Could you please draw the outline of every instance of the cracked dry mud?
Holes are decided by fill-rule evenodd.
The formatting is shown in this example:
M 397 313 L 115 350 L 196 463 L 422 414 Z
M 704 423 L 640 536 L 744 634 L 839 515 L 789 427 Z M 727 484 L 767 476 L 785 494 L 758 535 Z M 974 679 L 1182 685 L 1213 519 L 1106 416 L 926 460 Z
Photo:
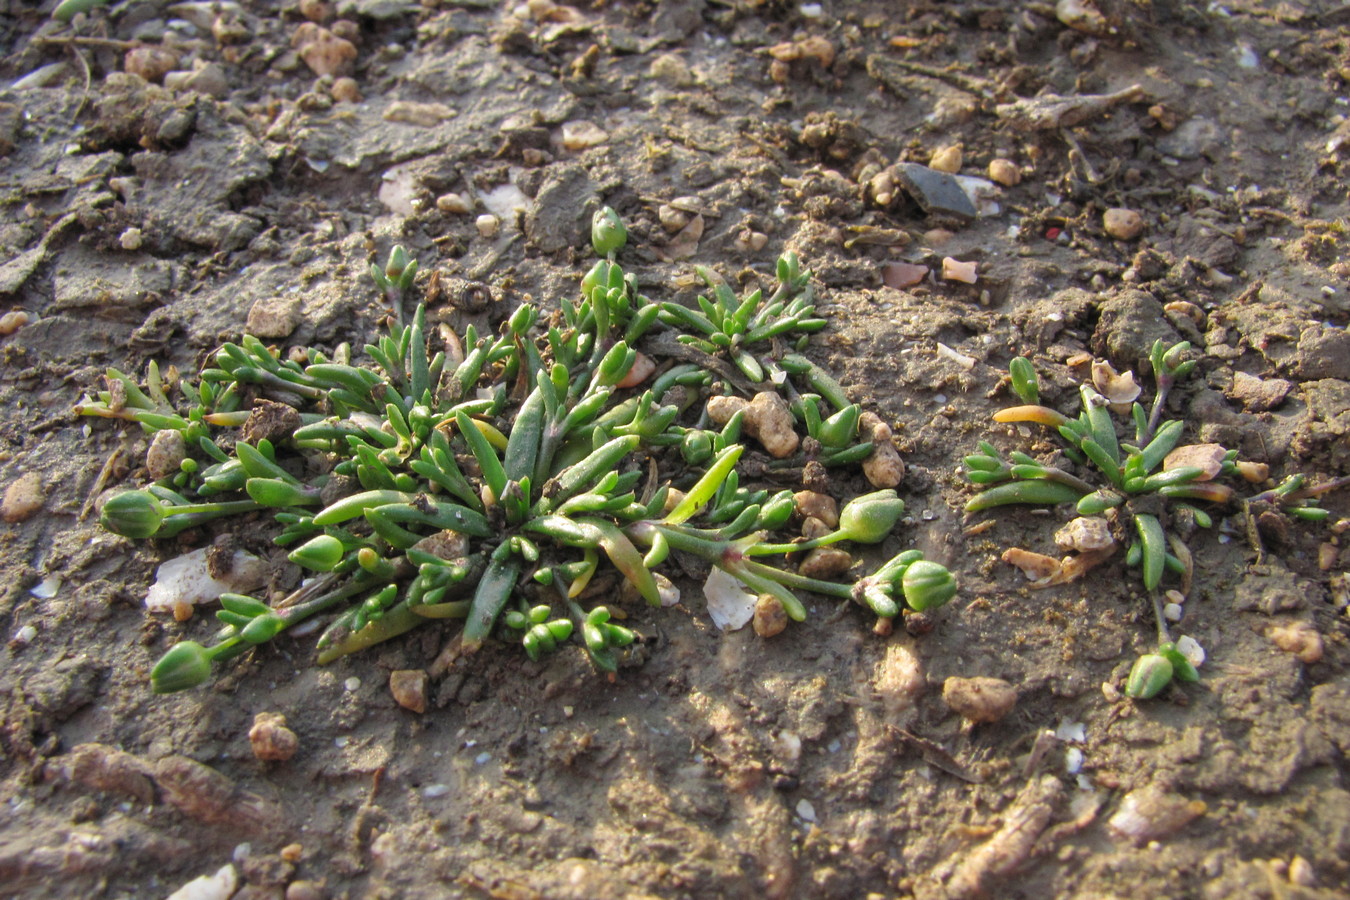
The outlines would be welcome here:
M 0 895 L 159 898 L 230 863 L 241 885 L 233 897 L 1073 897 L 1334 898 L 1350 892 L 1350 696 L 1345 539 L 1329 524 L 1267 529 L 1259 563 L 1238 518 L 1191 543 L 1198 571 L 1181 628 L 1207 649 L 1202 681 L 1135 705 L 1117 694 L 1132 660 L 1152 644 L 1148 605 L 1135 576 L 1113 559 L 1072 584 L 1035 592 L 998 555 L 1010 545 L 1053 554 L 1059 516 L 1016 511 L 965 519 L 960 460 L 982 436 L 1010 443 L 988 416 L 1007 402 L 1007 360 L 1031 356 L 1052 402 L 1072 397 L 1085 353 L 1137 372 L 1154 339 L 1192 341 L 1202 363 L 1169 407 L 1193 432 L 1285 474 L 1350 475 L 1350 277 L 1346 232 L 1350 154 L 1350 11 L 1335 0 L 1051 3 L 687 0 L 514 5 L 490 0 L 114 3 L 58 25 L 39 4 L 0 0 L 0 304 L 28 316 L 0 321 L 0 480 L 6 490 L 0 556 Z M 383 315 L 366 269 L 400 242 L 421 262 L 433 317 L 490 324 L 522 299 L 570 295 L 586 262 L 589 214 L 607 203 L 634 234 L 622 261 L 654 299 L 691 298 L 693 261 L 747 284 L 788 248 L 814 269 L 829 327 L 807 351 L 894 429 L 912 519 L 883 549 L 914 545 L 956 571 L 963 589 L 923 636 L 876 637 L 861 610 L 815 599 L 808 622 L 769 639 L 715 630 L 690 582 L 680 609 L 633 609 L 633 625 L 655 640 L 648 661 L 605 681 L 573 650 L 532 665 L 507 646 L 452 660 L 436 627 L 319 670 L 303 638 L 242 659 L 211 687 L 161 698 L 148 692 L 147 669 L 174 639 L 205 633 L 209 622 L 148 618 L 141 604 L 157 563 L 213 537 L 140 546 L 102 532 L 84 510 L 107 459 L 111 485 L 143 483 L 144 435 L 70 412 L 109 366 L 140 373 L 155 358 L 189 371 L 248 324 L 278 346 L 364 344 Z M 1016 688 L 1016 706 L 998 721 L 969 726 L 942 699 L 953 676 L 998 678 Z M 891 165 L 938 162 L 971 177 L 997 176 L 970 210 L 896 177 Z M 309 18 L 357 50 L 319 78 L 291 42 Z M 298 744 L 290 759 L 259 762 L 248 737 L 259 712 L 283 715 Z M 124 72 L 137 45 L 171 50 L 170 89 Z M 397 705 L 390 672 L 428 671 L 424 714 Z M 1138 212 L 1143 231 L 1127 239 L 1102 217 L 1112 207 Z M 976 283 L 941 279 L 944 257 L 977 264 Z M 246 524 L 237 540 L 272 554 L 265 528 Z M 1329 497 L 1333 523 L 1350 513 L 1345 494 Z

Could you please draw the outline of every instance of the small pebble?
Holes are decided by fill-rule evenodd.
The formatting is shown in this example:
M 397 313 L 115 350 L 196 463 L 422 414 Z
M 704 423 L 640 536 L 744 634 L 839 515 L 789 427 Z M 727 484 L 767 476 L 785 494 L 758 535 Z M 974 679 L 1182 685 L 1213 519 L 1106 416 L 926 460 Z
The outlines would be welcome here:
M 1183 608 L 1180 604 L 1174 603 L 1168 603 L 1163 606 L 1164 617 L 1171 622 L 1180 622 L 1183 614 Z
M 21 310 L 14 310 L 0 315 L 0 335 L 7 335 L 12 334 L 28 324 L 31 320 L 31 316 L 27 311 Z
M 330 90 L 331 96 L 337 101 L 355 104 L 360 103 L 364 98 L 355 79 L 349 76 L 344 76 L 335 80 Z
M 497 216 L 490 214 L 482 214 L 476 218 L 475 225 L 480 235 L 486 238 L 494 237 L 500 229 L 500 220 Z
M 285 894 L 285 900 L 326 900 L 327 895 L 321 883 L 307 880 L 296 880 L 287 886 Z
M 757 600 L 752 619 L 752 627 L 757 635 L 765 638 L 774 636 L 785 630 L 787 626 L 788 618 L 782 603 L 778 598 L 770 594 L 760 594 Z
M 128 51 L 124 59 L 125 72 L 136 75 L 151 83 L 159 83 L 167 73 L 176 68 L 179 62 L 178 54 L 166 48 L 157 46 L 141 46 Z
M 356 692 L 361 688 L 362 682 L 360 678 L 355 676 L 353 676 L 346 679 L 343 684 L 344 688 L 347 692 Z
M 1267 634 L 1274 644 L 1281 650 L 1292 654 L 1305 664 L 1312 664 L 1320 661 L 1324 654 L 1324 643 L 1321 635 L 1311 623 L 1300 621 L 1271 627 Z
M 839 522 L 838 502 L 829 495 L 814 491 L 803 490 L 796 492 L 793 496 L 795 512 L 803 518 L 813 517 L 822 521 L 832 528 L 837 527 Z
M 950 708 L 972 723 L 983 723 L 996 722 L 1008 714 L 1015 705 L 1018 698 L 1016 689 L 1009 683 L 1001 679 L 985 677 L 949 677 L 943 684 L 943 699 Z
M 297 751 L 299 744 L 297 735 L 285 725 L 286 719 L 284 715 L 268 712 L 257 713 L 248 734 L 249 741 L 254 754 L 258 759 L 266 761 L 286 761 L 293 757 Z
M 1289 862 L 1288 877 L 1290 882 L 1301 887 L 1313 888 L 1317 883 L 1315 872 L 1311 864 L 1304 857 L 1296 856 Z
M 423 713 L 426 709 L 426 692 L 428 677 L 426 672 L 421 670 L 394 670 L 390 676 L 390 690 L 395 700 L 401 707 L 417 713 Z
M 297 295 L 284 297 L 267 297 L 255 301 L 249 311 L 246 322 L 246 333 L 265 339 L 274 339 L 288 337 L 299 324 L 301 318 L 302 300 Z
M 123 231 L 119 238 L 119 243 L 122 248 L 129 251 L 139 250 L 143 245 L 143 233 L 141 229 L 136 227 L 129 227 Z
M 18 629 L 12 639 L 14 643 L 22 646 L 30 643 L 37 637 L 38 631 L 33 625 L 27 624 Z
M 815 823 L 817 815 L 813 805 L 809 800 L 803 799 L 798 801 L 796 808 L 797 815 L 804 821 Z
M 1022 177 L 1020 169 L 1015 163 L 1010 160 L 1002 158 L 996 158 L 990 162 L 988 169 L 988 178 L 996 183 L 1005 187 L 1013 187 L 1020 183 Z
M 471 211 L 472 205 L 465 197 L 456 193 L 448 193 L 437 198 L 436 203 L 438 210 L 450 214 L 462 215 Z
M 937 171 L 952 174 L 959 172 L 963 163 L 963 150 L 962 145 L 958 144 L 939 148 L 935 151 L 929 162 L 929 167 Z
M 1121 208 L 1109 208 L 1103 215 L 1103 229 L 1114 239 L 1126 241 L 1135 239 L 1143 232 L 1144 222 L 1140 214 L 1132 210 Z
M 29 472 L 22 475 L 8 486 L 0 503 L 0 516 L 6 523 L 16 523 L 26 520 L 41 508 L 45 500 L 45 493 L 40 472 Z

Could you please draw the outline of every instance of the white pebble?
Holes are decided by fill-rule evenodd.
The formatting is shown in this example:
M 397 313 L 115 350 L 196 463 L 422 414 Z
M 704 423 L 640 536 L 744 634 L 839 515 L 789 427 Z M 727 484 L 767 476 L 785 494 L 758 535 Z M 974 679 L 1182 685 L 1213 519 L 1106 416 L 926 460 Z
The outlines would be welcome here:
M 1182 636 L 1176 643 L 1178 651 L 1190 661 L 1192 665 L 1198 668 L 1205 662 L 1206 654 L 1202 646 L 1190 636 Z
M 35 597 L 41 599 L 48 599 L 55 596 L 60 588 L 62 583 L 62 578 L 58 575 L 50 575 L 34 586 L 30 590 L 30 594 Z
M 484 237 L 492 237 L 496 235 L 500 228 L 501 221 L 497 216 L 490 214 L 482 214 L 476 218 L 475 225 L 480 235 Z
M 354 692 L 360 689 L 362 682 L 360 678 L 355 676 L 347 678 L 344 682 L 344 689 L 349 692 Z
M 487 752 L 481 752 L 474 759 L 475 764 L 480 766 L 484 765 L 492 759 L 491 754 Z
M 1068 774 L 1076 774 L 1080 772 L 1084 761 L 1084 755 L 1082 750 L 1076 747 L 1069 747 L 1065 752 L 1065 769 Z
M 1059 740 L 1067 742 L 1082 742 L 1086 741 L 1086 735 L 1084 723 L 1078 722 L 1073 722 L 1066 720 L 1062 720 L 1056 729 L 1055 736 Z
M 185 884 L 169 896 L 166 900 L 226 900 L 233 895 L 238 886 L 238 877 L 232 864 L 226 864 L 213 875 L 199 877 Z
M 1163 606 L 1164 617 L 1171 622 L 1179 622 L 1183 614 L 1183 609 L 1181 605 L 1176 603 L 1168 603 Z
M 38 633 L 36 628 L 32 624 L 27 624 L 18 629 L 13 637 L 13 641 L 19 644 L 24 645 L 30 643 L 36 638 Z
M 802 820 L 813 823 L 817 821 L 815 808 L 809 800 L 803 799 L 796 804 L 796 813 Z
M 445 784 L 437 783 L 426 786 L 422 791 L 423 797 L 427 799 L 434 799 L 446 795 L 450 792 L 451 788 Z

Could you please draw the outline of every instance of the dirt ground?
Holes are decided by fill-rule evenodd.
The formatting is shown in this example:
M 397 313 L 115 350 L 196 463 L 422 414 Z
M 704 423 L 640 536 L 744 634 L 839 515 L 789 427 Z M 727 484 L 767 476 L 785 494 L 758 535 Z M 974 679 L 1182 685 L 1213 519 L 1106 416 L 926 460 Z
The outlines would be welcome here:
M 998 557 L 1010 545 L 1053 553 L 1058 517 L 1021 511 L 966 516 L 961 460 L 981 438 L 1021 446 L 989 414 L 1008 403 L 1007 360 L 1031 356 L 1052 399 L 1071 399 L 1084 352 L 1137 371 L 1155 337 L 1194 343 L 1201 366 L 1170 404 L 1192 432 L 1271 466 L 1271 477 L 1350 475 L 1350 274 L 1346 230 L 1350 201 L 1350 6 L 1334 0 L 1052 3 L 689 0 L 517 6 L 492 0 L 114 2 L 58 24 L 44 4 L 0 1 L 0 305 L 28 316 L 0 319 L 0 483 L 7 488 L 0 560 L 0 897 L 165 897 L 193 878 L 233 865 L 240 898 L 1077 897 L 1329 898 L 1350 896 L 1350 666 L 1343 491 L 1325 524 L 1268 523 L 1259 559 L 1234 508 L 1190 541 L 1197 572 L 1180 628 L 1206 649 L 1203 678 L 1140 704 L 1120 698 L 1125 672 L 1155 639 L 1139 578 L 1114 559 L 1077 584 L 1037 591 Z M 486 323 L 522 300 L 571 296 L 588 259 L 589 214 L 604 203 L 618 209 L 633 235 L 622 261 L 654 299 L 689 299 L 694 260 L 743 283 L 791 248 L 814 270 L 828 327 L 807 351 L 895 427 L 910 517 L 885 549 L 917 546 L 955 570 L 963 588 L 927 635 L 878 637 L 861 609 L 816 598 L 809 621 L 769 640 L 713 627 L 691 583 L 678 609 L 633 611 L 650 658 L 606 681 L 573 649 L 534 665 L 502 646 L 448 663 L 438 656 L 451 631 L 432 628 L 320 669 L 303 637 L 242 659 L 210 687 L 163 697 L 148 690 L 148 667 L 175 640 L 208 632 L 208 615 L 183 623 L 148 617 L 141 604 L 157 563 L 189 547 L 131 542 L 103 532 L 87 512 L 109 456 L 109 486 L 145 483 L 143 435 L 71 412 L 109 366 L 141 374 L 152 358 L 189 370 L 248 325 L 283 347 L 368 341 L 382 313 L 367 267 L 401 242 L 438 281 L 432 315 L 463 318 L 455 297 L 487 286 Z M 959 145 L 961 175 L 1002 178 L 974 222 L 928 210 L 873 177 L 895 162 L 949 161 Z M 941 698 L 947 678 L 978 675 L 1011 682 L 1019 700 L 1001 721 L 967 727 Z M 258 712 L 282 713 L 301 744 L 289 762 L 257 761 L 247 735 Z M 389 671 L 428 669 L 432 703 L 420 716 L 393 702 Z M 1046 120 L 1018 98 L 1112 94 L 1138 84 L 1139 91 Z M 690 260 L 657 217 L 663 204 L 706 223 Z M 308 15 L 331 30 L 323 54 L 291 48 Z M 902 289 L 884 283 L 887 262 L 929 265 L 930 275 Z M 940 278 L 943 257 L 978 263 L 976 284 Z M 1141 232 L 1104 229 L 1107 208 L 1137 211 Z M 486 237 L 475 218 L 491 210 L 505 221 Z M 199 896 L 227 898 L 231 876 Z M 239 536 L 268 553 L 267 532 Z

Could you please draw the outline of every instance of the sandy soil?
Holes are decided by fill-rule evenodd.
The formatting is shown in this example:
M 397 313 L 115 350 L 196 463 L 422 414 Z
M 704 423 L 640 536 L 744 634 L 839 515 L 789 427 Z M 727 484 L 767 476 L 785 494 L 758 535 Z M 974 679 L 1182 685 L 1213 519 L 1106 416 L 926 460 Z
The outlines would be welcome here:
M 1196 439 L 1220 442 L 1282 477 L 1350 475 L 1350 266 L 1346 260 L 1350 7 L 1336 2 L 883 3 L 692 0 L 521 7 L 485 0 L 109 4 L 60 24 L 34 4 L 0 1 L 0 303 L 27 316 L 1 322 L 0 439 L 5 524 L 0 532 L 0 895 L 156 898 L 231 864 L 236 897 L 1081 897 L 1332 898 L 1350 893 L 1350 702 L 1344 493 L 1330 495 L 1328 523 L 1262 522 L 1259 556 L 1236 507 L 1190 541 L 1197 571 L 1179 628 L 1208 652 L 1201 679 L 1139 704 L 1120 697 L 1126 671 L 1154 640 L 1147 597 L 1118 557 L 1071 585 L 1036 591 L 999 556 L 1010 545 L 1051 553 L 1062 516 L 1016 511 L 966 516 L 961 460 L 984 437 L 1009 450 L 1029 443 L 989 414 L 1008 404 L 1007 361 L 1025 354 L 1041 368 L 1046 397 L 1072 405 L 1087 354 L 1138 372 L 1154 339 L 1192 341 L 1201 367 L 1170 402 Z M 454 628 L 430 628 L 321 669 L 303 637 L 243 658 L 210 687 L 167 697 L 149 692 L 148 667 L 175 640 L 209 632 L 209 621 L 148 618 L 141 604 L 157 563 L 215 536 L 137 544 L 101 531 L 90 511 L 100 488 L 145 483 L 143 434 L 71 412 L 110 367 L 141 374 L 151 359 L 189 371 L 248 326 L 282 347 L 367 342 L 384 314 L 367 269 L 399 242 L 417 257 L 433 317 L 491 325 L 523 299 L 570 296 L 589 261 L 589 215 L 603 203 L 618 209 L 633 235 L 623 261 L 655 299 L 690 299 L 694 260 L 744 284 L 791 248 L 814 270 L 828 328 L 807 351 L 895 428 L 911 516 L 885 549 L 917 546 L 958 573 L 963 589 L 927 634 L 878 637 L 861 609 L 816 598 L 809 621 L 769 640 L 713 627 L 690 581 L 682 607 L 632 610 L 648 659 L 605 680 L 575 647 L 534 665 L 509 646 L 437 662 Z M 957 146 L 961 175 L 1000 178 L 981 217 L 960 222 L 875 179 L 895 162 L 949 163 Z M 942 699 L 948 678 L 980 675 L 1010 682 L 1018 703 L 1001 721 L 970 727 Z M 256 760 L 247 733 L 259 712 L 284 714 L 301 747 L 286 763 Z M 387 673 L 404 668 L 431 672 L 431 708 L 419 715 L 395 705 Z M 706 223 L 692 259 L 672 261 L 663 204 Z M 323 58 L 291 48 L 308 15 L 347 42 Z M 883 281 L 890 262 L 929 266 L 929 275 L 901 289 Z M 941 278 L 943 257 L 979 263 L 974 285 Z M 241 544 L 269 554 L 271 534 L 257 523 L 237 527 Z M 1111 208 L 1137 212 L 1139 232 L 1104 227 Z M 475 222 L 495 204 L 505 221 L 491 238 Z M 466 312 L 460 300 L 487 290 L 486 309 Z

